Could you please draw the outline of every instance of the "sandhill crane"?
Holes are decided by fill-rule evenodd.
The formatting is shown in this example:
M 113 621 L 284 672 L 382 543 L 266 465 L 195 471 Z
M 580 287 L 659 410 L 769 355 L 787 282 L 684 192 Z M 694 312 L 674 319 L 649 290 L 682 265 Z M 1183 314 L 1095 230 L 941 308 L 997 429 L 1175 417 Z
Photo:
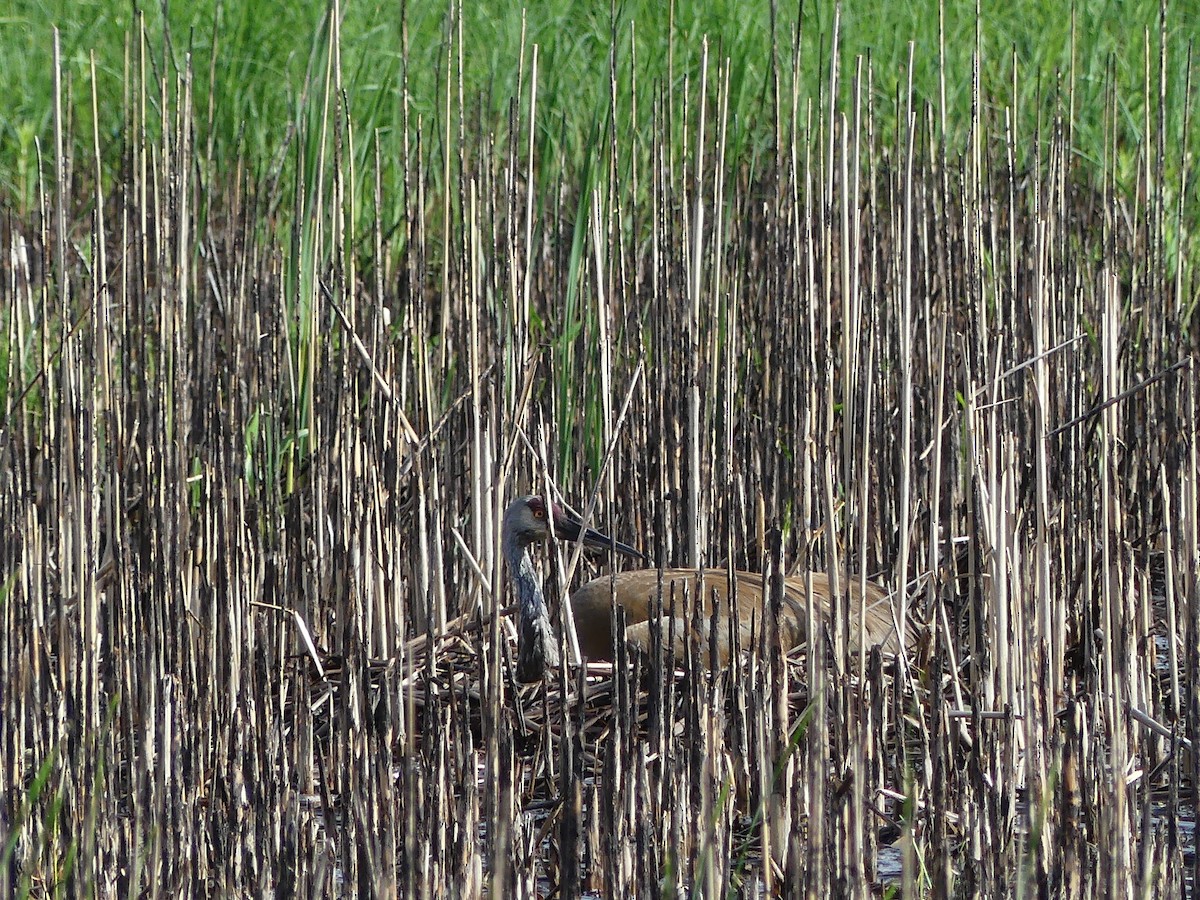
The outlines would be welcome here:
M 557 646 L 539 581 L 528 554 L 528 546 L 549 536 L 548 521 L 553 518 L 555 535 L 568 540 L 579 540 L 582 525 L 559 508 L 537 496 L 523 496 L 511 502 L 505 513 L 502 534 L 503 551 L 517 588 L 520 616 L 517 675 L 523 681 L 539 680 L 546 665 L 558 665 Z M 660 585 L 658 569 L 641 569 L 600 577 L 582 586 L 570 598 L 580 650 L 590 660 L 609 660 L 612 655 L 612 604 L 624 609 L 625 639 L 630 646 L 643 651 L 651 649 L 651 614 Z M 699 600 L 704 632 L 710 627 L 714 594 L 718 605 L 718 654 L 723 663 L 729 659 L 730 632 L 728 620 L 730 576 L 724 571 L 705 572 L 700 587 L 695 569 L 664 569 L 661 574 L 663 617 L 659 620 L 660 640 L 673 633 L 675 654 L 680 657 L 691 624 L 678 616 L 672 624 L 669 613 L 673 597 L 680 611 L 685 594 Z M 827 620 L 831 603 L 828 577 L 822 572 L 785 578 L 782 614 L 778 621 L 780 640 L 785 652 L 806 640 L 808 581 L 811 587 L 815 617 Z M 762 628 L 765 592 L 763 575 L 740 571 L 734 573 L 739 646 L 749 648 L 755 630 Z M 897 652 L 899 645 L 887 591 L 867 581 L 863 636 L 866 646 L 881 645 L 887 652 Z M 582 544 L 595 548 L 612 548 L 624 554 L 643 558 L 637 550 L 591 529 L 582 529 Z M 861 594 L 858 578 L 850 580 L 852 621 L 856 621 Z M 851 627 L 851 650 L 859 647 L 857 627 Z M 707 647 L 708 633 L 699 635 Z

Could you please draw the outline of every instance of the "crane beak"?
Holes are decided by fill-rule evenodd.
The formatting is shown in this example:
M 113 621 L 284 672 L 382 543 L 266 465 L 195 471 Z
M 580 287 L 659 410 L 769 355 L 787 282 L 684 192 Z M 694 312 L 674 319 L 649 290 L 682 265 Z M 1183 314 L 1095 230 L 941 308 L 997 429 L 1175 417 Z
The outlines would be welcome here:
M 647 559 L 642 553 L 631 546 L 615 540 L 604 534 L 590 528 L 583 528 L 578 520 L 556 507 L 554 522 L 555 533 L 558 538 L 568 541 L 578 541 L 582 537 L 582 542 L 585 547 L 602 550 L 613 549 L 620 553 L 642 559 Z

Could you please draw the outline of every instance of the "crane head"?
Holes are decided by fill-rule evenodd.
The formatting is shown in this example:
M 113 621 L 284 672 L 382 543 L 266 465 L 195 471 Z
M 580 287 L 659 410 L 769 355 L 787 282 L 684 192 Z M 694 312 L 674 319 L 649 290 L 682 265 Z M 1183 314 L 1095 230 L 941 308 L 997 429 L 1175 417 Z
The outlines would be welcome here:
M 584 528 L 579 520 L 562 508 L 535 495 L 527 495 L 516 499 L 510 503 L 504 515 L 503 530 L 505 535 L 514 535 L 523 545 L 546 539 L 550 534 L 550 521 L 553 520 L 553 534 L 560 539 L 570 541 L 582 540 L 583 546 L 600 550 L 611 548 L 623 554 L 645 559 L 643 555 L 632 547 L 590 528 Z

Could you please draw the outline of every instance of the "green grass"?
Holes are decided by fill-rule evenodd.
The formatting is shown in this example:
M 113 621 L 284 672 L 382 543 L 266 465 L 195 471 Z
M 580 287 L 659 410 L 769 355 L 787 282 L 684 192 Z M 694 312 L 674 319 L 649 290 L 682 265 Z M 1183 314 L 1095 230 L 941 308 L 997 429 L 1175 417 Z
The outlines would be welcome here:
M 768 144 L 773 129 L 771 16 L 768 3 L 682 4 L 674 15 L 651 1 L 619 4 L 614 23 L 606 5 L 560 0 L 530 4 L 526 14 L 526 72 L 532 43 L 540 46 L 538 119 L 543 178 L 554 178 L 560 165 L 578 174 L 598 148 L 591 142 L 609 120 L 610 39 L 615 35 L 618 94 L 616 126 L 621 137 L 647 127 L 656 92 L 683 91 L 685 77 L 695 83 L 705 35 L 713 63 L 730 59 L 731 148 L 745 155 Z M 182 70 L 190 51 L 202 151 L 211 139 L 214 178 L 231 171 L 240 155 L 260 177 L 295 165 L 295 156 L 281 153 L 293 128 L 320 114 L 329 35 L 327 11 L 314 4 L 200 2 L 171 5 L 167 21 L 158 5 L 144 6 L 147 45 L 157 73 Z M 91 134 L 89 58 L 96 54 L 101 140 L 110 172 L 120 164 L 128 44 L 136 39 L 137 21 L 129 4 L 19 0 L 0 21 L 0 91 L 6 99 L 0 122 L 0 198 L 26 211 L 36 202 L 37 141 L 45 158 L 52 149 L 53 99 L 52 28 L 60 28 L 64 70 L 73 101 L 75 140 L 86 146 Z M 445 152 L 442 142 L 448 58 L 458 91 L 457 41 L 451 41 L 453 12 L 446 4 L 345 3 L 340 38 L 344 84 L 362 162 L 370 158 L 369 135 L 379 134 L 390 179 L 396 179 L 403 146 L 405 79 L 411 128 L 420 120 L 436 154 Z M 1061 4 L 1042 0 L 982 3 L 983 90 L 988 107 L 1015 104 L 1020 135 L 1053 115 L 1059 84 L 1072 70 L 1072 17 Z M 1135 144 L 1143 129 L 1144 30 L 1151 30 L 1151 56 L 1157 55 L 1158 3 L 1099 0 L 1075 6 L 1075 115 L 1079 152 L 1100 161 L 1110 67 L 1116 82 L 1119 123 Z M 914 46 L 914 94 L 940 108 L 939 19 L 929 3 L 896 3 L 880 16 L 878 4 L 846 3 L 841 16 L 842 107 L 848 111 L 856 54 L 871 54 L 880 135 L 890 134 L 895 120 L 894 99 L 906 83 L 910 40 Z M 523 23 L 520 8 L 466 4 L 462 32 L 462 86 L 470 130 L 505 130 L 520 68 Z M 947 125 L 953 141 L 964 145 L 971 118 L 971 74 L 977 34 L 973 4 L 947 4 L 945 27 Z M 804 16 L 799 97 L 819 99 L 826 81 L 833 14 L 828 4 L 808 3 Z M 1167 19 L 1169 135 L 1181 133 L 1186 36 L 1192 3 L 1177 5 Z M 779 12 L 777 50 L 789 71 L 796 13 L 794 7 Z M 638 81 L 637 122 L 633 121 L 628 87 L 633 73 Z M 1012 56 L 1019 67 L 1014 99 Z M 682 141 L 684 123 L 676 123 L 675 140 Z

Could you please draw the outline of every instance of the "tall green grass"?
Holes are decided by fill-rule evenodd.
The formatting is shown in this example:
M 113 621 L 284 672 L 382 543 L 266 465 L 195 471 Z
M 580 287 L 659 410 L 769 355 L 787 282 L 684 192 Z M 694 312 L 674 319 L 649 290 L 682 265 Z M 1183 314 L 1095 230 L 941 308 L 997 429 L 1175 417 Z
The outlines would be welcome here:
M 789 59 L 796 36 L 802 41 L 797 85 L 791 84 L 790 62 L 779 75 L 778 90 L 824 104 L 834 7 L 820 2 L 773 8 L 767 3 L 664 4 L 628 1 L 613 6 L 563 0 L 494 8 L 487 4 L 319 4 L 199 2 L 140 6 L 102 2 L 18 2 L 0 24 L 0 199 L 28 211 L 36 202 L 37 146 L 50 147 L 53 82 L 52 29 L 60 29 L 68 89 L 81 98 L 88 90 L 90 56 L 95 53 L 105 170 L 110 177 L 119 169 L 129 47 L 144 30 L 158 75 L 192 69 L 201 147 L 210 150 L 210 177 L 227 179 L 241 158 L 255 174 L 288 182 L 312 145 L 295 145 L 324 90 L 331 15 L 340 15 L 341 86 L 358 134 L 359 172 L 365 172 L 374 136 L 381 142 L 385 197 L 399 198 L 404 141 L 423 129 L 432 154 L 453 156 L 456 127 L 503 132 L 513 123 L 511 105 L 532 45 L 540 46 L 538 155 L 540 176 L 552 185 L 563 167 L 574 175 L 585 169 L 609 128 L 622 136 L 649 129 L 655 115 L 653 98 L 695 86 L 701 41 L 709 38 L 714 62 L 729 59 L 730 147 L 734 157 L 767 147 L 774 126 L 774 59 Z M 1068 79 L 1075 87 L 1072 121 L 1097 163 L 1111 105 L 1134 148 L 1154 107 L 1141 95 L 1148 58 L 1154 61 L 1161 27 L 1173 48 L 1186 46 L 1189 10 L 1178 4 L 1160 21 L 1159 4 L 1145 0 L 1078 3 L 1073 9 L 1044 0 L 981 3 L 982 27 L 976 32 L 975 4 L 947 4 L 943 20 L 931 4 L 845 3 L 841 9 L 841 84 L 850 84 L 860 54 L 872 60 L 875 93 L 891 101 L 912 77 L 915 98 L 936 105 L 953 141 L 965 147 L 970 118 L 974 54 L 981 50 L 983 96 L 1010 98 L 1017 133 L 1032 134 L 1034 122 L 1051 122 Z M 1165 131 L 1183 137 L 1184 54 L 1169 56 L 1165 84 L 1172 117 Z M 465 98 L 466 120 L 445 131 L 446 90 Z M 79 104 L 72 134 L 80 148 L 91 146 L 88 104 Z M 638 108 L 612 98 L 610 75 L 616 77 L 618 97 L 627 97 L 632 79 L 641 87 Z M 1130 187 L 1136 162 L 1131 149 L 1117 182 Z M 672 132 L 676 154 L 687 132 L 680 121 Z M 1110 82 L 1118 91 L 1115 103 L 1105 92 Z M 880 134 L 894 127 L 883 113 Z M 836 104 L 847 111 L 849 91 Z

